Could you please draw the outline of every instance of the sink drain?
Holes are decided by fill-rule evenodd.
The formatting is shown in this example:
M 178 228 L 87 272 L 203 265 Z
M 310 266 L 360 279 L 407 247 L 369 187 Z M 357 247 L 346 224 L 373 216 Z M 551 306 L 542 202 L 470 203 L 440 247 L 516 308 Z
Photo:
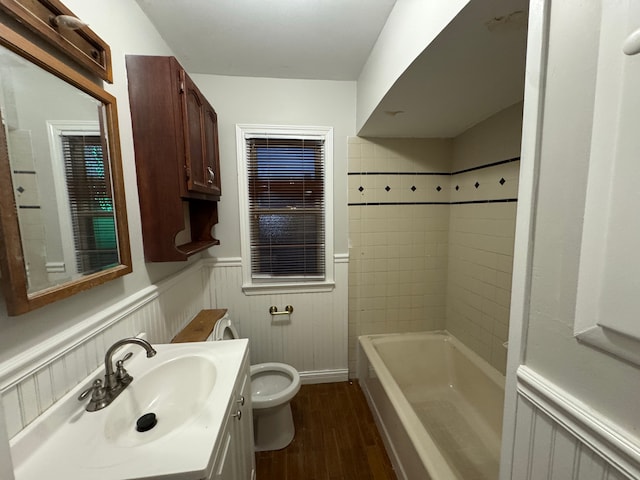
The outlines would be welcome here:
M 157 423 L 157 419 L 155 413 L 148 413 L 143 415 L 137 420 L 136 425 L 136 430 L 139 432 L 145 432 L 152 429 Z

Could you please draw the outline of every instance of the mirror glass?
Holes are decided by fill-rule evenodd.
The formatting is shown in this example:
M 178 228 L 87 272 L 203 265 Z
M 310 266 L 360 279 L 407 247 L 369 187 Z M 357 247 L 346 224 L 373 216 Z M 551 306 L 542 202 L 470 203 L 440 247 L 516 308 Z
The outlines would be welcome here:
M 119 265 L 119 259 L 108 149 L 103 126 L 105 122 L 103 103 L 5 48 L 0 46 L 0 102 L 20 231 L 29 294 Z
M 1 282 L 9 315 L 18 315 L 132 272 L 118 132 L 116 99 L 88 78 L 28 41 L 17 32 L 0 24 L 0 172 L 0 252 Z

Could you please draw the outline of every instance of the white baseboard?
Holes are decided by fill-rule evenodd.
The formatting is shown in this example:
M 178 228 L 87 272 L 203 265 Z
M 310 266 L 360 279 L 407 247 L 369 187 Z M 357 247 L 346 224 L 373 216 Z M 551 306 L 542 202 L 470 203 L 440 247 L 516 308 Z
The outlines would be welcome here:
M 348 369 L 337 369 L 335 370 L 328 370 L 312 371 L 300 372 L 301 382 L 303 384 L 315 384 L 326 383 L 343 382 L 348 380 Z

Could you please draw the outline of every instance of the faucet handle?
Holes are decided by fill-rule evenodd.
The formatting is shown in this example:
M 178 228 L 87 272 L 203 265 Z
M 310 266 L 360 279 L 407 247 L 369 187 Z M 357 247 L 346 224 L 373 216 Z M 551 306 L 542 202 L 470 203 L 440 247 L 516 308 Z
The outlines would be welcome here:
M 133 352 L 128 352 L 124 357 L 116 362 L 116 378 L 118 382 L 122 384 L 127 385 L 133 380 L 133 377 L 128 373 L 124 367 L 124 362 L 128 360 L 133 356 Z
M 124 357 L 116 362 L 116 365 L 121 364 L 128 360 L 133 356 L 133 352 L 128 352 Z
M 107 397 L 107 392 L 103 385 L 102 380 L 96 379 L 90 387 L 84 391 L 79 395 L 78 400 L 84 400 L 91 393 L 91 398 L 89 402 L 85 408 L 86 411 L 91 412 L 98 410 L 105 407 L 109 403 L 109 399 Z
M 90 387 L 85 390 L 78 396 L 78 400 L 81 401 L 85 399 L 90 394 L 92 395 L 92 399 L 100 399 L 104 397 L 105 391 L 102 385 L 102 380 L 96 379 Z

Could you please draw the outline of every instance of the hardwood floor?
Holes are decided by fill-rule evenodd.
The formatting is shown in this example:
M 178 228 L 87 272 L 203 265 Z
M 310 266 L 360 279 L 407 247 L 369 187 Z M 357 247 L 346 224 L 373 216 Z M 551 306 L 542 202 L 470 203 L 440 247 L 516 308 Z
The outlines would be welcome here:
M 278 451 L 256 453 L 256 480 L 396 480 L 396 478 L 362 391 L 357 381 L 326 384 L 303 385 L 300 391 L 292 401 L 292 411 L 297 433 L 292 443 L 286 448 Z

